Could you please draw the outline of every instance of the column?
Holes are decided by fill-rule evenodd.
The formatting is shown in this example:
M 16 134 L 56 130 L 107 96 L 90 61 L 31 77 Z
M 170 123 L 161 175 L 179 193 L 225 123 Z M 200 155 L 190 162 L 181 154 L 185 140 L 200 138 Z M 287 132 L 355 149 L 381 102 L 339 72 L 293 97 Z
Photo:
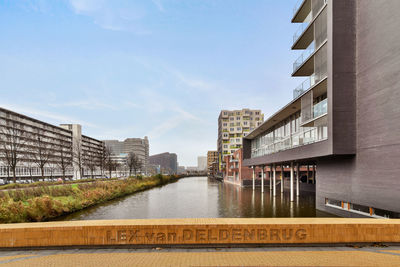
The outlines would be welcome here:
M 307 185 L 309 182 L 309 173 L 310 173 L 309 169 L 309 165 L 307 163 Z
M 255 189 L 255 166 L 252 166 L 253 171 L 252 176 L 252 186 L 254 192 Z
M 269 166 L 270 170 L 268 173 L 269 173 L 269 179 L 270 187 L 270 191 L 272 191 L 272 165 Z
M 284 191 L 284 167 L 285 166 L 281 165 L 281 193 L 285 192 Z
M 276 166 L 277 165 L 273 164 L 273 196 L 276 196 Z
M 299 183 L 300 171 L 300 167 L 299 163 L 297 163 L 296 174 L 296 196 L 299 196 Z
M 261 166 L 262 170 L 261 171 L 261 193 L 264 193 L 264 166 Z
M 294 178 L 294 171 L 293 162 L 291 162 L 290 169 L 290 201 L 293 202 L 294 200 L 294 190 L 293 186 Z

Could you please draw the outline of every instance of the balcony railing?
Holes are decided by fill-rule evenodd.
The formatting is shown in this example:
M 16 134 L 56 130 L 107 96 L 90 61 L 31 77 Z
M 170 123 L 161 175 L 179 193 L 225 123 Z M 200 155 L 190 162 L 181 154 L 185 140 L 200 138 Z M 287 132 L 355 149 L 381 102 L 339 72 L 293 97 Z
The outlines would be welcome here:
M 316 118 L 323 115 L 327 113 L 327 106 L 328 106 L 327 102 L 327 98 L 313 106 L 313 117 Z
M 302 4 L 304 0 L 298 0 L 295 5 L 293 9 L 293 16 L 295 15 Z
M 315 85 L 315 74 L 314 74 L 309 77 L 293 90 L 293 97 L 294 99 L 298 97 L 304 92 L 311 88 L 311 87 Z
M 300 56 L 293 64 L 293 72 L 296 72 L 302 65 L 314 52 L 315 50 L 315 46 L 313 41 L 309 46 Z
M 302 37 L 302 35 L 309 25 L 309 22 L 303 22 L 305 23 L 301 23 L 299 27 L 296 31 L 293 36 L 293 44 L 295 44 L 297 40 L 298 40 L 301 35 Z

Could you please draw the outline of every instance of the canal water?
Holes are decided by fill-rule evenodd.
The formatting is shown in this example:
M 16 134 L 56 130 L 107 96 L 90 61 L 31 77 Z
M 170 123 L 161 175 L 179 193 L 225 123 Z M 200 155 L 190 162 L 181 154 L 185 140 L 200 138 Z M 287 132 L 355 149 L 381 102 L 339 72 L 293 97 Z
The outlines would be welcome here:
M 333 217 L 333 215 L 315 210 L 315 193 L 300 192 L 300 198 L 295 198 L 295 202 L 290 202 L 288 190 L 281 198 L 280 191 L 277 192 L 277 196 L 274 198 L 270 195 L 268 187 L 262 195 L 259 187 L 254 191 L 250 188 L 241 188 L 233 185 L 221 183 L 206 177 L 192 177 L 179 180 L 178 182 L 155 188 L 112 201 L 71 214 L 59 219 L 64 220 L 90 220 L 113 219 L 143 219 L 166 218 L 239 218 L 244 217 L 248 218 L 273 217 Z

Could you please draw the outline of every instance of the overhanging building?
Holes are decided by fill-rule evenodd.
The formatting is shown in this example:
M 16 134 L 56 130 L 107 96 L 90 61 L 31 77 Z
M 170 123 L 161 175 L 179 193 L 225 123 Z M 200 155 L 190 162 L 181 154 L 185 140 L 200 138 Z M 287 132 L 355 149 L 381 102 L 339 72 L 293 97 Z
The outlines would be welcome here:
M 277 166 L 285 166 L 290 168 L 290 177 L 291 198 L 293 202 L 297 166 L 315 166 L 316 200 L 317 209 L 348 217 L 400 217 L 400 182 L 399 178 L 400 168 L 399 162 L 400 154 L 400 78 L 400 51 L 398 47 L 400 40 L 400 19 L 398 15 L 400 8 L 400 0 L 303 0 L 295 10 L 292 22 L 301 24 L 294 36 L 292 50 L 302 50 L 300 56 L 293 65 L 292 77 L 305 77 L 304 81 L 295 91 L 295 98 L 244 138 L 244 161 L 246 166 L 271 167 L 271 172 L 266 174 L 273 180 L 271 190 L 276 194 L 276 180 L 274 173 Z

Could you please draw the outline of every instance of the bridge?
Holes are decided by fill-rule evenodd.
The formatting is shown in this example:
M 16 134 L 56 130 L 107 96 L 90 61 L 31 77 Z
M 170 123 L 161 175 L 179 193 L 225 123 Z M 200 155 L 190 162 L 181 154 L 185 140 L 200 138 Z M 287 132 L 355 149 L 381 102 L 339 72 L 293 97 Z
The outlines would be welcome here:
M 134 265 L 149 266 L 274 266 L 400 266 L 400 220 L 374 219 L 310 218 L 223 219 L 162 219 L 83 221 L 7 224 L 0 225 L 0 263 L 9 266 L 27 265 L 32 266 L 55 265 L 59 266 L 84 265 L 130 266 Z

